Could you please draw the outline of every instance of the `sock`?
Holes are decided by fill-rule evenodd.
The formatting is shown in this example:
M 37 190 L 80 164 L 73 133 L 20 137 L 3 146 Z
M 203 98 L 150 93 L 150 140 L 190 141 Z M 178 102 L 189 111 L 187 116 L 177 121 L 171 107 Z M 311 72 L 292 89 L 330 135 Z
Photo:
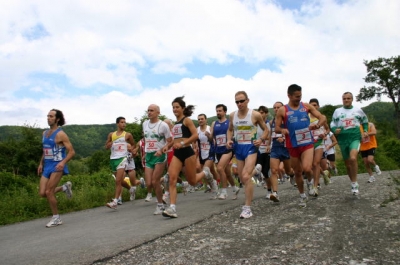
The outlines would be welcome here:
M 300 196 L 302 198 L 306 198 L 306 194 L 305 193 L 301 193 Z
M 152 196 L 152 193 L 148 193 L 147 196 Z
M 169 191 L 165 191 L 165 194 L 168 195 L 169 195 Z
M 58 214 L 54 215 L 53 214 L 53 218 L 60 218 L 60 215 Z
M 221 191 L 221 193 L 225 193 L 226 194 L 227 193 L 227 189 L 226 188 L 222 188 Z
M 176 205 L 174 204 L 170 204 L 170 206 L 172 209 L 176 211 Z
M 352 187 L 356 187 L 358 183 L 356 182 L 351 182 L 351 185 Z

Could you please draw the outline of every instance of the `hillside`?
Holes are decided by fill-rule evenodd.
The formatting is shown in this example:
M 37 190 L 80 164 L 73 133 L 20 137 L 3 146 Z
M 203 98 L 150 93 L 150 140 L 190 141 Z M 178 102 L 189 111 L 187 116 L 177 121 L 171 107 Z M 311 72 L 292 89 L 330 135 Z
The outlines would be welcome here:
M 108 133 L 115 130 L 115 124 L 106 124 L 102 125 L 67 125 L 63 126 L 64 131 L 69 135 L 70 139 L 74 146 L 77 156 L 75 157 L 87 157 L 92 155 L 95 151 L 103 149 Z M 395 124 L 394 108 L 391 102 L 374 102 L 363 108 L 365 112 L 371 120 L 379 125 L 384 123 L 391 124 Z M 0 126 L 0 142 L 6 141 L 11 137 L 18 141 L 22 136 L 21 130 L 21 126 Z M 128 124 L 127 130 L 133 134 L 136 141 L 140 140 L 140 126 L 137 124 Z M 327 105 L 322 107 L 321 108 L 321 112 L 325 114 L 329 120 L 334 110 L 337 106 Z M 33 128 L 34 131 L 40 136 L 43 130 L 40 128 Z M 214 116 L 208 118 L 208 124 L 210 124 L 218 118 Z M 273 110 L 270 108 L 270 118 L 273 114 Z M 197 127 L 197 120 L 193 120 L 193 121 Z

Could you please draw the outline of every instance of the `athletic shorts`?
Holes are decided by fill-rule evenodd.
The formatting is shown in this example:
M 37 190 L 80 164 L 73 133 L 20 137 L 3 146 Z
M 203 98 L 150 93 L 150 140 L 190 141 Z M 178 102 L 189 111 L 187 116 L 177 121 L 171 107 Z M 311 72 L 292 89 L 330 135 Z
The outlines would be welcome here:
M 126 157 L 123 157 L 115 159 L 110 159 L 110 165 L 112 172 L 116 172 L 117 170 L 123 168 L 124 170 L 127 166 L 128 162 Z
M 155 156 L 155 153 L 157 152 L 153 152 L 149 153 L 146 153 L 145 157 L 146 165 L 147 168 L 154 169 L 157 164 L 165 163 L 167 160 L 167 155 L 163 153 L 163 154 L 159 156 Z
M 135 170 L 135 164 L 133 159 L 127 163 L 126 166 L 125 171 L 127 172 L 131 172 L 129 171 Z
M 307 150 L 313 148 L 314 148 L 314 146 L 313 144 L 309 144 L 309 145 L 299 147 L 289 148 L 288 148 L 290 156 L 290 157 L 299 158 L 300 158 L 302 153 Z
M 192 147 L 188 146 L 190 147 L 186 147 L 179 149 L 174 149 L 174 156 L 178 158 L 181 162 L 183 165 L 185 161 L 185 160 L 193 155 L 195 155 L 194 151 L 193 151 Z
M 290 157 L 288 149 L 284 146 L 273 146 L 271 149 L 270 158 L 278 159 L 281 161 L 287 160 L 291 158 Z
M 214 161 L 216 162 L 214 163 L 218 163 L 219 160 L 220 162 L 221 157 L 225 154 L 229 154 L 231 159 L 233 156 L 233 150 L 231 149 L 229 149 L 223 153 L 217 153 L 215 154 L 216 158 Z
M 261 171 L 264 176 L 268 176 L 268 172 L 270 168 L 270 154 L 268 153 L 261 153 L 263 154 L 258 153 L 257 160 L 256 164 L 260 164 L 262 166 L 262 170 Z
M 256 154 L 258 152 L 258 148 L 252 144 L 235 144 L 234 147 L 234 152 L 237 160 L 239 160 L 244 161 L 248 156 L 252 154 Z
M 326 156 L 329 161 L 331 162 L 335 162 L 335 154 L 329 154 Z
M 168 166 L 169 166 L 171 162 L 174 155 L 174 150 L 172 149 L 168 151 L 167 154 L 167 162 Z
M 210 155 L 208 158 L 205 159 L 202 159 L 200 155 L 199 157 L 199 161 L 201 165 L 204 165 L 206 161 L 210 160 L 213 161 L 215 160 L 215 154 Z
M 44 177 L 48 179 L 50 179 L 51 174 L 55 172 L 60 172 L 56 170 L 56 165 L 62 161 L 45 161 L 44 164 L 42 175 Z M 63 175 L 65 175 L 69 174 L 69 171 L 67 165 L 65 165 L 63 171 Z
M 314 149 L 319 149 L 324 147 L 322 144 L 322 139 L 317 140 L 316 142 L 314 142 L 313 146 L 314 144 Z
M 339 143 L 339 146 L 341 150 L 343 159 L 346 160 L 350 158 L 350 154 L 351 150 L 356 150 L 358 151 L 360 147 L 360 140 L 354 140 L 350 142 L 346 141 L 345 143 Z
M 375 152 L 376 148 L 372 148 L 367 150 L 361 151 L 360 151 L 362 158 L 367 158 L 369 156 L 375 156 Z

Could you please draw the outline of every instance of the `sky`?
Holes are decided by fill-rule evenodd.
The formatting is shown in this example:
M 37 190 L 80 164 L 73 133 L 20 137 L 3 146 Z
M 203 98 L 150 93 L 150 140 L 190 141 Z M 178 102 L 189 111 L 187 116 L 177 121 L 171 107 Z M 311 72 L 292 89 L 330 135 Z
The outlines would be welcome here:
M 196 105 L 192 119 L 203 113 L 210 117 L 215 115 L 216 104 L 226 104 L 229 113 L 237 109 L 234 96 L 237 91 L 246 91 L 249 97 L 249 107 L 254 109 L 264 105 L 271 108 L 275 101 L 288 102 L 287 88 L 291 83 L 302 86 L 303 102 L 316 97 L 322 106 L 341 104 L 341 95 L 348 90 L 356 96 L 365 84 L 363 79 L 367 74 L 364 61 L 400 55 L 400 1 L 394 0 L 176 0 L 84 0 L 55 1 L 43 0 L 0 1 L 0 125 L 26 125 L 47 128 L 46 114 L 53 108 L 62 110 L 67 124 L 114 124 L 117 117 L 124 116 L 129 124 L 142 117 L 150 104 L 159 104 L 162 115 L 175 120 L 170 103 L 178 96 L 185 96 L 186 105 Z M 359 107 L 370 105 L 371 101 L 353 104 Z M 381 101 L 390 101 L 383 97 Z

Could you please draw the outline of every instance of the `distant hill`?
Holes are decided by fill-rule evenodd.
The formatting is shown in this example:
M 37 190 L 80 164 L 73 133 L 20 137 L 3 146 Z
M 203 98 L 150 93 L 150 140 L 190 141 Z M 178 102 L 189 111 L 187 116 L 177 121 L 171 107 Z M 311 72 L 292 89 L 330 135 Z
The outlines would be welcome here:
M 115 124 L 106 124 L 102 125 L 67 125 L 63 126 L 63 130 L 67 133 L 75 149 L 78 158 L 91 156 L 95 151 L 103 149 L 108 133 L 114 131 L 116 127 Z M 372 121 L 378 124 L 383 123 L 395 124 L 394 108 L 391 102 L 374 102 L 363 108 L 364 111 Z M 0 126 L 0 142 L 5 141 L 11 137 L 17 140 L 21 139 L 21 126 Z M 325 105 L 321 108 L 321 112 L 325 114 L 329 120 L 332 113 L 338 106 Z M 211 125 L 212 121 L 218 120 L 216 116 L 208 117 L 208 124 Z M 44 129 L 34 128 L 38 135 L 41 135 Z M 273 113 L 273 109 L 269 109 L 269 117 L 272 118 Z M 197 120 L 193 120 L 196 126 L 198 125 Z M 135 136 L 139 137 L 141 136 L 137 133 L 133 135 Z M 325 109 L 328 112 L 324 112 Z

